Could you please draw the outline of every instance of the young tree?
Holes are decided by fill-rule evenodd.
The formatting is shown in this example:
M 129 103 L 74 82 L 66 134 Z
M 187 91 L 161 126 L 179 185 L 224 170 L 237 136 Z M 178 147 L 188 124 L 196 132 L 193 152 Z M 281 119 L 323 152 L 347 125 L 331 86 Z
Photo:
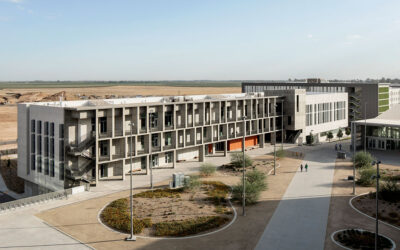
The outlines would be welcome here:
M 375 160 L 369 152 L 365 152 L 361 151 L 359 152 L 357 152 L 354 157 L 355 165 L 356 168 L 368 168 L 372 167 L 372 162 Z
M 343 133 L 340 127 L 337 133 L 337 137 L 339 138 L 339 142 L 340 140 L 343 136 Z
M 333 134 L 330 130 L 327 135 L 327 137 L 329 141 L 330 142 L 333 137 Z
M 348 126 L 345 130 L 345 133 L 348 137 L 351 133 L 351 130 Z
M 243 153 L 241 152 L 236 152 L 231 155 L 231 164 L 236 168 L 242 168 L 243 166 Z M 246 153 L 245 156 L 245 166 L 246 168 L 252 166 L 253 162 L 253 161 Z

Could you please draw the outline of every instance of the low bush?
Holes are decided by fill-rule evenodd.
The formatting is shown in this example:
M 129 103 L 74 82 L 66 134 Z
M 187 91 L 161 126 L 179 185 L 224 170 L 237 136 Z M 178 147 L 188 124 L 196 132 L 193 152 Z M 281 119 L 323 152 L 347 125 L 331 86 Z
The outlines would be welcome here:
M 198 176 L 190 176 L 190 178 L 186 179 L 185 180 L 184 186 L 183 188 L 185 191 L 196 192 L 199 190 L 202 184 Z
M 230 187 L 221 182 L 217 181 L 203 181 L 203 189 L 206 190 L 206 194 L 209 196 L 208 198 L 213 204 L 217 206 L 222 204 L 226 202 L 226 199 L 230 191 Z
M 376 172 L 373 168 L 369 167 L 364 167 L 358 170 L 360 176 L 358 180 L 357 181 L 358 184 L 364 186 L 370 186 L 374 184 L 375 183 L 375 179 L 371 178 L 376 174 Z
M 256 184 L 245 181 L 245 203 L 249 205 L 254 204 L 258 201 L 261 193 L 259 186 Z M 244 184 L 240 183 L 239 184 L 233 187 L 233 193 L 232 195 L 233 199 L 241 203 L 239 204 L 242 204 L 243 200 L 243 185 Z
M 253 170 L 255 171 L 251 171 L 246 174 L 246 180 L 251 183 L 257 186 L 260 191 L 263 191 L 267 189 L 267 185 L 266 181 L 267 177 L 266 174 L 258 170 Z
M 382 186 L 379 192 L 379 198 L 386 201 L 391 202 L 399 202 L 400 200 L 400 187 L 396 180 L 390 180 L 388 181 L 386 181 Z
M 180 193 L 184 190 L 181 188 L 177 188 L 179 189 L 159 189 L 151 190 L 143 192 L 133 195 L 134 198 L 161 198 L 165 197 L 170 198 L 178 198 L 180 197 Z
M 370 153 L 361 151 L 355 154 L 355 160 L 354 158 L 355 163 L 355 167 L 360 169 L 361 168 L 372 167 L 372 163 L 374 160 L 374 159 Z
M 236 168 L 242 168 L 243 166 L 243 153 L 241 152 L 236 152 L 231 155 L 231 164 Z M 252 166 L 253 162 L 253 161 L 246 153 L 245 156 L 245 166 L 246 168 Z
M 205 163 L 200 166 L 200 171 L 201 175 L 205 176 L 209 176 L 213 175 L 216 171 L 216 166 L 214 164 L 210 163 Z
M 162 222 L 154 224 L 155 234 L 157 236 L 184 236 L 196 234 L 211 229 L 219 227 L 229 221 L 229 219 L 225 217 L 217 216 L 208 216 L 206 217 L 201 217 L 194 219 L 183 220 L 181 221 Z

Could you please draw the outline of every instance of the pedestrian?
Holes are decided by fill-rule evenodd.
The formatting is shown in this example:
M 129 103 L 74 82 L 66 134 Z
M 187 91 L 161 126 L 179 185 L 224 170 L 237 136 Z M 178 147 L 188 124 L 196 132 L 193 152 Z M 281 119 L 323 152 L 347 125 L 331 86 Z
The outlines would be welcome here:
M 307 173 L 308 168 L 308 164 L 306 162 L 305 166 L 305 170 Z
M 339 149 L 341 152 L 342 148 L 342 145 L 340 143 L 339 145 Z
M 337 151 L 338 147 L 336 143 L 335 146 L 335 151 Z
M 303 170 L 303 165 L 301 163 L 300 167 L 302 173 Z

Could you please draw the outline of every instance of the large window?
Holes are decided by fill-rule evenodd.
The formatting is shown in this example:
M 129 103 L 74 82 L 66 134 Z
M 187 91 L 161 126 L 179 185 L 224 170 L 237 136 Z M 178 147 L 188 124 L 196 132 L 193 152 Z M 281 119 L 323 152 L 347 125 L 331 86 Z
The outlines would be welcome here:
M 345 101 L 341 101 L 339 102 L 335 102 L 334 105 L 334 120 L 341 120 L 345 119 L 346 115 L 346 105 Z
M 173 153 L 174 152 L 167 152 L 165 155 L 165 163 L 172 163 Z
M 306 105 L 306 126 L 310 126 L 313 125 L 312 120 L 313 109 L 313 105 Z
M 167 146 L 172 145 L 172 134 L 173 133 L 169 132 L 164 134 L 165 138 L 165 145 Z
M 166 112 L 165 113 L 165 126 L 168 127 L 172 126 L 173 124 L 172 120 L 173 118 L 172 112 L 170 111 Z
M 152 128 L 156 128 L 158 125 L 158 113 L 156 112 L 152 113 L 149 113 L 150 119 L 150 127 Z
M 107 131 L 107 118 L 105 117 L 101 117 L 100 120 L 100 133 L 106 133 Z

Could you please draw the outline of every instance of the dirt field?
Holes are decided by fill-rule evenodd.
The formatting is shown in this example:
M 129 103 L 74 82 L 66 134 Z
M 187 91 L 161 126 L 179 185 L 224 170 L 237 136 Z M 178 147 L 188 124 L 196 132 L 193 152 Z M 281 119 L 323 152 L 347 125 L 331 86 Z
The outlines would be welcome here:
M 238 87 L 175 87 L 145 86 L 111 86 L 113 87 L 79 88 L 74 88 L 26 89 L 0 89 L 0 102 L 5 100 L 8 104 L 6 105 L 0 105 L 0 127 L 2 128 L 0 131 L 0 141 L 17 140 L 17 108 L 15 103 L 25 102 L 46 101 L 52 101 L 59 100 L 59 96 L 64 96 L 68 100 L 77 100 L 79 97 L 84 95 L 92 98 L 121 97 L 125 97 L 141 95 L 146 96 L 151 95 L 155 96 L 166 95 L 183 95 L 206 94 L 240 93 L 241 89 Z
M 112 232 L 97 222 L 97 215 L 100 209 L 109 202 L 118 198 L 126 197 L 128 193 L 127 191 L 81 202 L 49 210 L 36 215 L 40 218 L 77 239 L 97 249 L 108 249 L 112 248 L 119 249 L 200 249 L 254 249 L 265 228 L 277 206 L 288 185 L 291 181 L 302 159 L 286 158 L 280 161 L 281 167 L 277 169 L 277 176 L 268 176 L 268 190 L 262 193 L 260 202 L 253 206 L 247 208 L 245 218 L 241 214 L 241 207 L 236 207 L 239 216 L 232 226 L 223 231 L 204 237 L 181 240 L 164 240 L 144 239 L 140 238 L 135 242 L 128 242 L 124 241 L 125 235 Z M 206 179 L 209 180 L 218 180 L 230 185 L 235 184 L 241 180 L 239 176 L 226 175 L 220 173 L 215 176 Z
M 332 233 L 338 230 L 356 228 L 368 230 L 374 232 L 375 228 L 375 221 L 359 213 L 350 207 L 349 201 L 352 197 L 352 182 L 346 180 L 348 175 L 352 175 L 352 162 L 339 160 L 336 162 L 332 190 L 332 194 L 330 206 L 328 223 L 324 249 L 341 249 L 333 243 L 330 237 Z M 400 243 L 400 231 L 392 228 L 382 223 L 379 223 L 379 233 L 389 237 L 393 240 L 398 247 Z M 356 193 L 360 194 L 375 190 L 374 187 L 364 187 L 356 186 Z M 385 169 L 385 166 L 381 167 Z

